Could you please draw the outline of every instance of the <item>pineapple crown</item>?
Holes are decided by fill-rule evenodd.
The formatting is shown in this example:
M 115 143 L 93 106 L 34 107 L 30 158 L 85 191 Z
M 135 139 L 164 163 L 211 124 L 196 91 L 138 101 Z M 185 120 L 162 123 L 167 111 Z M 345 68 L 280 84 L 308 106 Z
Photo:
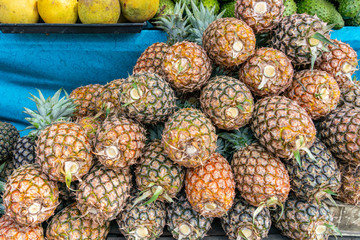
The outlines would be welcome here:
M 26 108 L 24 112 L 32 117 L 25 118 L 31 125 L 25 129 L 34 129 L 28 135 L 32 137 L 36 137 L 39 133 L 43 129 L 55 122 L 64 121 L 70 121 L 70 118 L 73 114 L 77 105 L 74 102 L 69 96 L 64 89 L 65 96 L 60 99 L 59 100 L 62 89 L 60 89 L 55 93 L 53 97 L 48 97 L 46 100 L 43 95 L 38 88 L 39 97 L 29 94 L 33 97 L 29 99 L 36 103 L 37 111 Z

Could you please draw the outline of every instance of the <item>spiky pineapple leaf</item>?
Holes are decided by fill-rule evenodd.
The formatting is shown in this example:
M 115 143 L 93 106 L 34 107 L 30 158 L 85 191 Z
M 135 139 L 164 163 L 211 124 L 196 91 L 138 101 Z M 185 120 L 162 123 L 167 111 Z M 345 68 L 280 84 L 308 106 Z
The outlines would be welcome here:
M 328 39 L 323 35 L 317 32 L 317 33 L 314 34 L 310 37 L 316 39 L 322 42 L 336 46 L 337 45 Z

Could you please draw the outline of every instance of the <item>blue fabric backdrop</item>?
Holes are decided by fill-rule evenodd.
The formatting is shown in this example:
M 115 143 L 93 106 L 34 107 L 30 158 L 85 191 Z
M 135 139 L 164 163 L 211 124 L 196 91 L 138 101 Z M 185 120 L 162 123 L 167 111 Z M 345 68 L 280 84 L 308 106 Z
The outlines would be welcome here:
M 126 77 L 130 74 L 137 59 L 148 46 L 156 42 L 166 41 L 166 34 L 158 30 L 144 30 L 140 33 L 134 34 L 54 34 L 47 35 L 43 34 L 0 34 L 0 121 L 7 121 L 13 123 L 19 130 L 23 130 L 28 124 L 24 119 L 27 115 L 23 113 L 23 107 L 34 109 L 35 105 L 29 98 L 29 93 L 37 95 L 36 88 L 40 89 L 46 97 L 53 95 L 62 86 L 69 94 L 75 87 L 95 83 L 104 84 L 114 79 Z M 360 28 L 348 27 L 332 32 L 332 38 L 349 43 L 360 54 Z M 21 135 L 27 134 L 24 130 Z

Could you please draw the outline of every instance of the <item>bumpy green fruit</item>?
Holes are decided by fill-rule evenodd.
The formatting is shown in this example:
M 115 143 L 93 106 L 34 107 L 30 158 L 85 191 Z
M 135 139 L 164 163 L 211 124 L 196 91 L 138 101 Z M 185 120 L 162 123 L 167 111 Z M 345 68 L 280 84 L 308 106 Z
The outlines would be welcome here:
M 172 0 L 159 0 L 159 7 L 157 13 L 156 12 L 155 18 L 161 17 L 165 15 L 173 15 L 174 13 L 175 4 L 174 3 Z
M 223 4 L 222 4 L 220 8 L 220 12 L 223 12 L 225 10 L 223 17 L 235 17 L 235 5 L 236 1 L 234 0 L 231 1 Z
M 338 10 L 341 15 L 345 18 L 352 18 L 356 16 L 360 11 L 360 1 L 358 0 L 343 0 L 339 1 L 340 4 Z
M 204 6 L 206 8 L 210 10 L 210 8 L 211 10 L 214 6 L 215 8 L 214 14 L 218 14 L 220 9 L 220 5 L 218 1 L 216 0 L 201 0 L 201 2 Z
M 360 26 L 360 11 L 354 18 L 346 19 L 345 22 L 346 26 Z
M 284 0 L 284 5 L 285 9 L 283 15 L 285 16 L 289 16 L 295 14 L 297 10 L 297 6 L 294 0 Z

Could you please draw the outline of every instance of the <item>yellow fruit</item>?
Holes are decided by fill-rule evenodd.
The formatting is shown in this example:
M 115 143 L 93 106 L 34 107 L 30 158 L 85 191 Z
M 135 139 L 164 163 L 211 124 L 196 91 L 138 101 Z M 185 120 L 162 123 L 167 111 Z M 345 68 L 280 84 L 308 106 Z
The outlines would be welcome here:
M 78 16 L 78 5 L 77 0 L 38 0 L 38 11 L 41 17 L 44 21 L 46 23 L 53 23 L 72 24 L 76 23 Z
M 80 20 L 84 24 L 116 24 L 119 18 L 121 12 L 119 0 L 78 0 L 78 12 Z
M 0 23 L 19 23 L 17 24 L 24 23 L 22 24 L 31 23 L 37 23 L 39 19 L 39 15 L 37 9 L 37 0 L 0 0 Z
M 135 0 L 137 1 L 131 0 L 120 0 L 121 8 L 123 14 L 125 18 L 129 20 L 131 22 L 143 22 L 151 19 L 156 13 L 159 7 L 159 0 Z

